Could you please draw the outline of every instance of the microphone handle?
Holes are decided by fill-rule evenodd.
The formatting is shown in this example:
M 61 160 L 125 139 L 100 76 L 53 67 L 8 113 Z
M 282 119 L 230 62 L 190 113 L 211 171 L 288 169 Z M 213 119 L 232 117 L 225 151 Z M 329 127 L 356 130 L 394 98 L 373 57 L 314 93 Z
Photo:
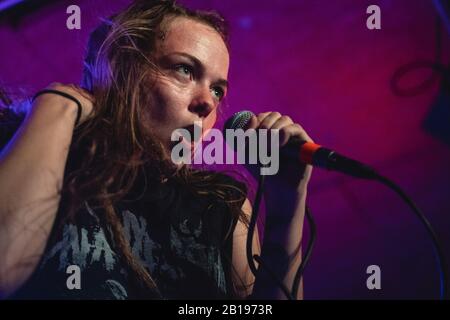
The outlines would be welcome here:
M 313 143 L 309 143 L 295 138 L 290 141 L 281 149 L 280 156 L 285 159 L 311 165 L 332 171 L 336 171 L 359 178 L 370 179 L 378 179 L 379 177 L 378 173 L 370 167 L 362 163 L 339 154 L 332 150 Z
M 377 179 L 379 176 L 375 170 L 368 166 L 358 161 L 349 158 L 344 156 L 337 153 L 332 150 L 322 147 L 321 147 L 313 154 L 312 161 L 312 165 L 318 167 L 324 168 L 333 171 L 337 171 L 349 175 L 360 178 L 369 179 Z

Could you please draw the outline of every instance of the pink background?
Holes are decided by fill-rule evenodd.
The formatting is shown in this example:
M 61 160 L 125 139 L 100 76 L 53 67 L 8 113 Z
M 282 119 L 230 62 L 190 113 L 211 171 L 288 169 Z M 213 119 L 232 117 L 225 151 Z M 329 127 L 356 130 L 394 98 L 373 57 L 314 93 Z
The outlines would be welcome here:
M 255 112 L 276 110 L 289 115 L 303 126 L 315 141 L 373 166 L 399 184 L 422 208 L 442 239 L 447 256 L 450 256 L 450 148 L 450 98 L 439 78 L 430 88 L 413 97 L 396 97 L 390 87 L 390 78 L 400 66 L 418 59 L 432 60 L 435 55 L 435 32 L 436 10 L 430 0 L 365 1 L 347 0 L 284 1 L 192 0 L 183 2 L 194 8 L 215 9 L 224 14 L 231 26 L 231 85 L 225 117 L 236 111 L 249 108 Z M 430 240 L 415 216 L 395 194 L 380 184 L 358 180 L 315 168 L 309 191 L 308 203 L 315 216 L 318 232 L 317 243 L 304 279 L 305 299 L 353 299 L 438 298 L 438 277 Z M 126 5 L 130 1 L 69 1 L 61 0 L 34 12 L 15 22 L 7 18 L 0 21 L 0 81 L 7 87 L 31 93 L 55 81 L 66 83 L 79 82 L 84 50 L 88 35 L 101 16 L 107 16 Z M 82 30 L 66 29 L 66 7 L 72 4 L 78 4 L 82 11 Z M 381 9 L 382 30 L 367 30 L 366 25 L 366 7 L 376 3 Z M 373 264 L 381 266 L 381 290 L 370 291 L 366 287 L 366 268 Z M 410 73 L 400 82 L 401 87 L 418 84 L 429 76 L 430 70 L 421 69 Z M 448 63 L 449 34 L 442 28 L 443 62 Z

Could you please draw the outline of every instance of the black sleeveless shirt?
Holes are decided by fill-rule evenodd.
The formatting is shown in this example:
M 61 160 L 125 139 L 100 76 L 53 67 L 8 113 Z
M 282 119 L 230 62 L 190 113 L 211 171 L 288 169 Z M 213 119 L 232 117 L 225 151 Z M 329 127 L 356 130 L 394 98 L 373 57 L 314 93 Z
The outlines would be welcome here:
M 188 187 L 172 180 L 149 189 L 132 199 L 128 198 L 118 203 L 115 208 L 123 225 L 125 235 L 134 256 L 147 270 L 155 281 L 163 299 L 226 299 L 233 298 L 231 276 L 232 232 L 237 222 L 224 202 L 209 196 L 194 195 Z M 85 201 L 82 208 L 76 215 L 76 221 L 62 223 L 64 215 L 62 206 L 59 209 L 43 255 L 34 272 L 24 285 L 12 295 L 10 299 L 145 299 L 162 298 L 141 285 L 136 285 L 135 279 L 115 247 L 110 227 L 104 221 L 100 208 L 94 208 Z M 222 175 L 226 182 L 244 188 L 243 184 L 228 176 Z M 243 202 L 242 195 L 233 192 L 228 198 L 240 199 L 238 205 L 242 206 Z

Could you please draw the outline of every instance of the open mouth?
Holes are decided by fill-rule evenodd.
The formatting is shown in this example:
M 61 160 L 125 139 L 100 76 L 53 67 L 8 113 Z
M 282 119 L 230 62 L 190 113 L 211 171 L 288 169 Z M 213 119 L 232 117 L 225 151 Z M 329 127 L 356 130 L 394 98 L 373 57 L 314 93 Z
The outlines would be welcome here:
M 191 157 L 193 157 L 196 149 L 197 149 L 198 144 L 202 142 L 202 136 L 203 134 L 201 124 L 200 126 L 196 124 L 192 124 L 179 128 L 185 130 L 190 133 L 187 135 L 179 134 L 179 138 L 175 141 L 171 141 L 171 148 L 173 149 L 176 145 L 180 144 L 180 143 L 184 145 L 186 149 L 189 149 L 191 153 Z
M 201 141 L 203 133 L 202 128 L 202 127 L 194 123 L 194 124 L 189 125 L 182 128 L 183 129 L 187 130 L 189 132 L 192 143 L 193 144 L 194 142 L 197 143 Z

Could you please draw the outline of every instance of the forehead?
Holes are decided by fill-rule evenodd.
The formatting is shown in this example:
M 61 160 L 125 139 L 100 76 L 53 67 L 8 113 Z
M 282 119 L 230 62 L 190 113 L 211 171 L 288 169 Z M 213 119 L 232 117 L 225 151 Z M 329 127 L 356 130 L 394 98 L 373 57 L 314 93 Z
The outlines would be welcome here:
M 223 40 L 218 32 L 211 27 L 203 23 L 190 19 L 177 17 L 168 21 L 164 28 L 164 40 L 158 41 L 157 50 L 157 55 L 167 55 L 175 52 L 188 54 L 193 56 L 202 62 L 207 68 L 212 69 L 219 73 L 223 76 L 227 74 L 229 65 L 229 55 L 228 50 Z

